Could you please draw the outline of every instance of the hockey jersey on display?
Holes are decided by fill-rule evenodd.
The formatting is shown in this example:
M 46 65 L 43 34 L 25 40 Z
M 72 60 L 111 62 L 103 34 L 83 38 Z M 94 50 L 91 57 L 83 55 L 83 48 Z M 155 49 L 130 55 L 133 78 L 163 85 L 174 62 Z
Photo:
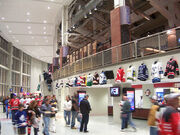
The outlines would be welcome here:
M 99 75 L 96 71 L 93 77 L 93 84 L 95 85 L 99 84 Z
M 99 83 L 102 85 L 107 83 L 107 79 L 104 73 L 105 72 L 101 72 L 99 76 L 100 78 L 99 79 Z
M 89 74 L 87 77 L 87 86 L 92 86 L 93 82 L 93 75 Z
M 125 82 L 125 74 L 124 69 L 120 68 L 119 70 L 118 68 L 116 80 L 118 82 Z
M 178 64 L 176 60 L 171 58 L 167 63 L 166 68 L 164 75 L 164 76 L 168 76 L 169 79 L 173 79 L 175 76 L 175 74 L 179 75 L 179 71 Z
M 138 79 L 142 81 L 146 81 L 147 80 L 149 76 L 148 75 L 148 70 L 147 66 L 143 63 L 139 66 L 138 73 Z
M 152 81 L 153 83 L 160 82 L 163 77 L 163 73 L 162 64 L 159 62 L 155 61 L 152 65 L 151 73 L 152 77 Z
M 127 82 L 130 82 L 135 81 L 136 77 L 135 68 L 132 66 L 130 66 L 127 70 Z

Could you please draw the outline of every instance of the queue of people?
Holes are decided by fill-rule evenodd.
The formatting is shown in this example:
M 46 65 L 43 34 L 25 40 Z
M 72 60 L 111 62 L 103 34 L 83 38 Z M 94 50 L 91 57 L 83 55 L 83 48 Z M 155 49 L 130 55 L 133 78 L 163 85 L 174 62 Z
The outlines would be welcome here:
M 55 115 L 57 112 L 57 101 L 55 95 L 51 96 L 45 96 L 44 98 L 40 95 L 35 95 L 37 96 L 31 95 L 26 95 L 24 94 L 23 96 L 19 97 L 15 94 L 13 92 L 10 96 L 10 98 L 8 97 L 4 100 L 5 108 L 4 112 L 6 113 L 6 118 L 12 119 L 13 129 L 14 127 L 14 132 L 18 134 L 19 135 L 27 135 L 25 134 L 31 135 L 31 128 L 35 129 L 34 130 L 34 135 L 38 135 L 41 117 L 41 114 L 43 117 L 43 122 L 44 126 L 43 133 L 45 135 L 49 135 L 49 130 L 55 133 L 56 132 L 55 125 Z M 53 126 L 49 127 L 50 123 Z M 12 113 L 12 117 L 11 115 Z

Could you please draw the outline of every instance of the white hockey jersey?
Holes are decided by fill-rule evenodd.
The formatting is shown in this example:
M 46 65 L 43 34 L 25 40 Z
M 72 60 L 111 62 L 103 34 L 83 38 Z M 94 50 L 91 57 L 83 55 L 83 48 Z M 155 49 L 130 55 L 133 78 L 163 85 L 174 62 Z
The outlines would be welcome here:
M 162 64 L 159 62 L 155 63 L 152 64 L 151 74 L 153 79 L 156 78 L 162 79 L 163 77 L 163 73 Z
M 101 74 L 100 72 L 99 78 L 99 82 L 102 86 L 102 84 L 106 84 L 107 83 L 107 79 L 103 71 Z
M 127 71 L 127 82 L 130 82 L 135 81 L 136 77 L 135 68 L 136 67 L 132 66 L 128 68 Z
M 87 84 L 89 82 L 93 82 L 93 75 L 89 74 L 88 76 L 87 74 Z

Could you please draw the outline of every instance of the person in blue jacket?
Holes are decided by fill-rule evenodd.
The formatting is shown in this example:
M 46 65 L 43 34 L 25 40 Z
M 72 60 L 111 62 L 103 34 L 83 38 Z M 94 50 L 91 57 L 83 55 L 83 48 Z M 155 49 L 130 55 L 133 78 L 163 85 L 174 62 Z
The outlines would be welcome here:
M 23 104 L 19 104 L 19 109 L 15 115 L 15 121 L 18 128 L 18 135 L 25 135 L 26 134 L 27 120 L 27 114 L 25 110 L 24 109 L 24 105 Z

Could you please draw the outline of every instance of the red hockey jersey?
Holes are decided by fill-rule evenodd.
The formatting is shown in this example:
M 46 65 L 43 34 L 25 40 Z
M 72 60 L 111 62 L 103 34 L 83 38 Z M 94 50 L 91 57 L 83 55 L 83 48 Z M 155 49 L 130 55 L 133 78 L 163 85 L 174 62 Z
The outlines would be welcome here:
M 9 103 L 10 105 L 11 110 L 18 110 L 18 107 L 20 103 L 20 100 L 16 98 L 17 99 L 11 99 Z
M 180 115 L 178 111 L 177 111 L 173 108 L 169 106 L 168 106 L 164 112 L 162 118 L 160 120 L 159 126 L 160 130 L 159 135 L 180 135 Z
M 124 74 L 125 75 L 124 69 L 118 69 L 117 74 L 116 81 L 123 82 L 125 82 Z
M 179 75 L 179 70 L 177 61 L 175 59 L 171 59 L 167 62 L 166 69 L 164 75 L 164 76 L 168 76 L 168 78 L 173 79 L 175 76 L 175 74 Z

